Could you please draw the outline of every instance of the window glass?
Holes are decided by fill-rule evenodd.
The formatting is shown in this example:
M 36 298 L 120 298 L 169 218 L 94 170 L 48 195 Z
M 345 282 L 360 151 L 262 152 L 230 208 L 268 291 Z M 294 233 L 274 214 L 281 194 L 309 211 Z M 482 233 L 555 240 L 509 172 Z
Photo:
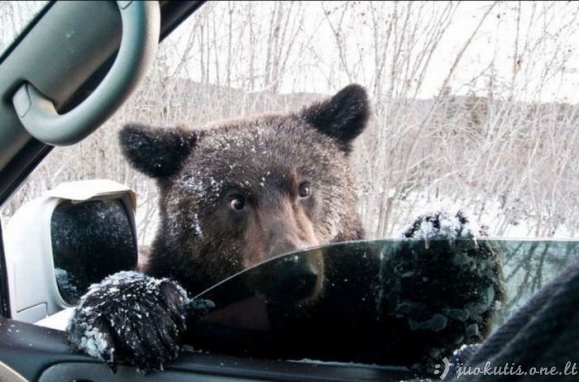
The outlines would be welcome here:
M 460 239 L 452 244 L 445 240 L 433 240 L 428 247 L 422 240 L 386 240 L 342 243 L 279 257 L 235 276 L 196 297 L 190 306 L 199 312 L 189 339 L 196 350 L 251 356 L 297 359 L 335 360 L 375 364 L 406 364 L 409 358 L 415 360 L 421 349 L 412 347 L 413 342 L 429 341 L 443 347 L 455 340 L 468 343 L 479 342 L 482 334 L 499 326 L 528 300 L 530 296 L 567 267 L 578 256 L 579 242 L 569 241 L 480 240 L 475 247 L 472 242 Z M 505 295 L 497 296 L 502 287 L 492 283 L 484 260 L 496 259 L 503 263 L 506 283 Z M 323 293 L 318 293 L 319 284 L 308 282 L 310 274 L 307 264 L 315 264 L 319 277 L 324 278 Z M 291 283 L 272 274 L 293 274 Z M 494 312 L 492 322 L 484 321 L 488 311 Z M 468 261 L 479 266 L 467 267 Z

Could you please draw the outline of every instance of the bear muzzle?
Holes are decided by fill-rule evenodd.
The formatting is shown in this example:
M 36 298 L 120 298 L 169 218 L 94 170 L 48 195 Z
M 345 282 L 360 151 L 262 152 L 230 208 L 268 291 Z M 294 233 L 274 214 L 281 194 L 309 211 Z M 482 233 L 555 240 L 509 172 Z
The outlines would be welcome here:
M 305 250 L 319 245 L 311 222 L 303 212 L 287 202 L 278 204 L 276 208 L 263 209 L 259 214 L 254 226 L 248 231 L 247 242 L 246 250 L 251 250 L 244 257 L 248 268 L 267 260 L 269 264 L 260 271 L 256 272 L 256 277 L 261 285 L 260 289 L 264 290 L 269 297 L 274 299 L 283 298 L 289 301 L 302 301 L 314 298 L 321 292 L 324 276 L 324 265 L 323 256 L 316 250 Z M 281 259 L 273 259 L 283 255 Z
M 287 198 L 281 197 L 261 206 L 257 209 L 247 225 L 245 236 L 245 255 L 243 256 L 246 268 L 280 255 L 303 250 L 310 247 L 314 247 L 320 244 L 316 236 L 312 222 L 301 208 Z
M 298 301 L 311 298 L 318 294 L 320 287 L 319 283 L 323 278 L 323 274 L 320 274 L 324 269 L 307 257 L 305 258 L 296 258 L 293 262 L 287 262 L 283 268 L 281 268 L 279 274 L 274 279 L 275 288 L 279 295 Z
M 256 268 L 251 271 L 247 280 L 251 285 L 251 289 L 259 291 L 260 295 L 264 296 L 267 301 L 292 305 L 297 303 L 302 304 L 316 300 L 323 290 L 325 276 L 324 273 L 324 263 L 322 250 L 314 249 L 313 250 L 299 253 L 286 255 L 267 262 Z

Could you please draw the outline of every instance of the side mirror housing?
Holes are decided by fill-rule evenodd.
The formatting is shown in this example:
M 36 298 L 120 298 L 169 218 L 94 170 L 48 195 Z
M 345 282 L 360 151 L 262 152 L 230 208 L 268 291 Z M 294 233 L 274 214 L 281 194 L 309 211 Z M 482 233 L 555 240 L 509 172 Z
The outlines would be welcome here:
M 135 269 L 138 261 L 137 236 L 134 215 L 136 208 L 136 197 L 134 192 L 126 186 L 106 179 L 64 183 L 22 206 L 9 221 L 6 227 L 4 240 L 10 299 L 10 312 L 13 319 L 33 323 L 66 308 L 74 306 L 92 283 L 98 282 L 108 275 L 122 270 Z

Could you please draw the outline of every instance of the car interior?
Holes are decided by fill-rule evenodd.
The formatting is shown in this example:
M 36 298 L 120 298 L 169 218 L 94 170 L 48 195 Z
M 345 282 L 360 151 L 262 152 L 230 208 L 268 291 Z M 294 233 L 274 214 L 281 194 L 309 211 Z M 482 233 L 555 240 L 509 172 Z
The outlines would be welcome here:
M 0 57 L 0 91 L 3 101 L 0 107 L 0 202 L 4 204 L 55 145 L 71 145 L 83 139 L 100 126 L 131 94 L 154 59 L 157 45 L 179 25 L 203 5 L 203 1 L 104 2 L 96 1 L 69 2 L 49 1 Z M 7 381 L 134 381 L 147 379 L 130 365 L 120 366 L 114 375 L 104 363 L 87 356 L 70 352 L 63 331 L 54 329 L 50 319 L 70 311 L 79 297 L 90 284 L 101 279 L 105 273 L 134 268 L 137 254 L 134 222 L 135 194 L 125 186 L 111 181 L 80 181 L 62 185 L 22 207 L 2 233 L 0 273 L 1 316 L 0 321 L 0 378 Z M 408 372 L 405 368 L 336 363 L 296 362 L 248 357 L 192 352 L 183 356 L 161 373 L 156 373 L 153 379 L 161 381 L 199 380 L 232 381 L 266 380 L 270 381 L 377 380 L 399 379 Z M 105 232 L 89 241 L 75 234 L 74 225 L 97 223 L 98 216 L 106 215 L 119 230 L 113 234 Z M 100 256 L 74 257 L 75 251 L 89 248 L 103 250 Z M 105 256 L 106 248 L 115 248 L 115 257 Z
M 217 310 L 203 319 L 181 356 L 163 371 L 144 376 L 122 360 L 115 373 L 103 362 L 85 355 L 70 352 L 62 324 L 90 285 L 115 272 L 135 269 L 138 261 L 138 243 L 136 222 L 137 194 L 127 186 L 111 180 L 83 180 L 64 183 L 23 205 L 5 226 L 0 226 L 0 381 L 197 381 L 396 381 L 424 377 L 421 373 L 402 366 L 378 364 L 379 357 L 393 351 L 375 339 L 370 327 L 352 324 L 349 340 L 353 345 L 342 346 L 339 338 L 331 338 L 334 326 L 317 339 L 318 343 L 330 342 L 334 353 L 326 354 L 328 346 L 304 348 L 292 340 L 292 333 L 301 330 L 304 317 L 293 317 L 278 328 L 260 314 L 263 308 L 253 297 L 266 293 L 275 301 L 275 292 L 262 290 L 263 285 L 250 282 L 269 267 L 286 267 L 299 256 L 310 256 L 312 251 L 277 257 L 259 269 L 255 268 L 226 280 L 196 297 L 218 302 Z M 74 145 L 89 136 L 117 111 L 143 81 L 156 56 L 157 48 L 177 27 L 204 6 L 204 1 L 49 1 L 0 57 L 0 205 L 5 205 L 55 146 Z M 563 241 L 548 243 L 513 241 L 506 244 L 511 257 L 540 252 L 548 245 L 566 254 L 577 253 L 576 243 Z M 370 249 L 376 262 L 357 271 L 351 278 L 362 280 L 376 278 L 384 252 L 397 243 L 394 239 L 365 243 L 363 251 Z M 321 248 L 317 255 L 350 267 L 340 255 L 345 247 L 334 245 Z M 523 294 L 523 280 L 514 278 L 513 289 Z M 572 256 L 568 255 L 554 266 L 562 270 Z M 90 227 L 90 238 L 75 229 L 80 226 Z M 364 312 L 363 303 L 355 309 Z M 504 314 L 497 325 L 508 317 Z

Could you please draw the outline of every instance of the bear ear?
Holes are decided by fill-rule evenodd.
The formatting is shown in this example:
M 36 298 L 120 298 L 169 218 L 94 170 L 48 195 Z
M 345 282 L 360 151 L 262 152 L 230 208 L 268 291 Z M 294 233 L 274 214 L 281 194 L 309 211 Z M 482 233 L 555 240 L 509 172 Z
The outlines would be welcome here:
M 341 148 L 348 153 L 351 151 L 351 144 L 355 138 L 359 136 L 365 128 L 370 115 L 370 107 L 366 91 L 362 86 L 355 84 L 351 84 L 341 90 L 328 100 L 311 105 L 302 110 L 299 115 L 303 119 L 312 125 L 319 131 L 327 135 L 336 139 L 341 144 Z
M 137 124 L 127 124 L 120 131 L 119 135 L 122 152 L 129 162 L 135 169 L 148 176 L 154 178 L 168 177 L 179 171 L 182 167 L 184 161 L 191 152 L 198 138 L 198 133 L 178 127 L 174 128 L 155 128 L 148 126 Z

